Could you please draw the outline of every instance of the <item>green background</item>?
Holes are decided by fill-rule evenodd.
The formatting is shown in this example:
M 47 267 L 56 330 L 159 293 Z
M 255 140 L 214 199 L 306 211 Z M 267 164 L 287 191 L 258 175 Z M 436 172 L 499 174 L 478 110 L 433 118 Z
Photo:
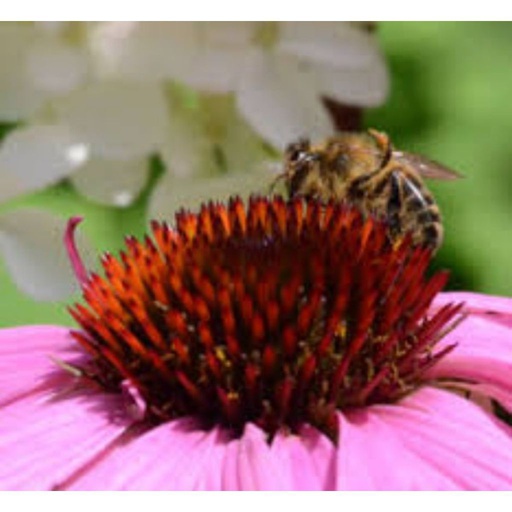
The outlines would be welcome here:
M 384 107 L 367 113 L 364 124 L 389 132 L 396 147 L 424 154 L 465 174 L 465 179 L 455 182 L 436 182 L 430 184 L 443 213 L 446 232 L 444 244 L 433 266 L 452 269 L 451 289 L 470 290 L 500 295 L 512 295 L 512 278 L 509 270 L 512 251 L 510 220 L 512 216 L 512 106 L 510 100 L 512 89 L 512 23 L 423 23 L 399 22 L 378 24 L 378 34 L 390 68 L 392 82 L 390 98 Z M 79 197 L 67 183 L 52 189 L 2 206 L 1 211 L 22 206 L 41 206 L 65 216 L 81 214 L 88 220 L 81 226 L 99 250 L 116 250 L 121 247 L 124 234 L 140 235 L 145 229 L 145 208 L 151 183 L 136 205 L 124 210 L 102 207 Z M 0 261 L 0 326 L 40 323 L 73 324 L 66 311 L 66 303 L 37 303 L 20 293 L 9 278 L 4 265 Z M 153 182 L 160 174 L 155 170 Z

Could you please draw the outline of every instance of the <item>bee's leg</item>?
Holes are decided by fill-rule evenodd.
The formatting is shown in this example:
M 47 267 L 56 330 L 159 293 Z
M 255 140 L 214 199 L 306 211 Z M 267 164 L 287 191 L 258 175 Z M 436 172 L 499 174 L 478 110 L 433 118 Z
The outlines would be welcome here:
M 402 225 L 400 213 L 402 209 L 402 203 L 403 201 L 401 193 L 400 176 L 398 172 L 392 172 L 390 175 L 390 192 L 387 207 L 387 221 L 389 228 L 389 232 L 392 240 L 396 240 L 400 236 L 402 229 Z

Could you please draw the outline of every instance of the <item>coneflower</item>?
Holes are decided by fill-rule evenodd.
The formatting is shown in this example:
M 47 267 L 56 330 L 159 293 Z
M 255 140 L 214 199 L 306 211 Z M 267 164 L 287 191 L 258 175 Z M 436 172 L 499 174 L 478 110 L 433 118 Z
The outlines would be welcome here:
M 445 272 L 426 278 L 430 250 L 412 246 L 410 236 L 391 244 L 385 224 L 345 205 L 252 197 L 247 205 L 235 197 L 228 205 L 208 203 L 198 214 L 179 212 L 174 227 L 153 221 L 152 236 L 140 241 L 129 237 L 119 259 L 107 253 L 102 259 L 103 276 L 87 273 L 75 248 L 73 234 L 78 219 L 70 221 L 66 242 L 85 300 L 69 309 L 81 330 L 45 326 L 0 330 L 1 381 L 0 449 L 5 462 L 0 469 L 0 486 L 9 489 L 512 489 L 512 440 L 509 427 L 494 416 L 491 408 L 477 404 L 494 399 L 507 409 L 512 405 L 512 343 L 510 335 L 512 305 L 505 299 L 484 298 L 476 295 L 439 294 L 448 279 Z

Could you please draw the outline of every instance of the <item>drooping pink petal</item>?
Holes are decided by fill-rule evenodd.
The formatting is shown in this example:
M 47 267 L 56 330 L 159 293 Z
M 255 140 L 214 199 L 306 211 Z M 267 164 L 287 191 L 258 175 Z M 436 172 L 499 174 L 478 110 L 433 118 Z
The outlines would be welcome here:
M 470 314 L 459 326 L 441 340 L 440 345 L 448 345 L 456 343 L 456 347 L 429 370 L 428 376 L 437 379 L 463 380 L 468 381 L 470 390 L 474 385 L 483 385 L 490 396 L 501 402 L 504 406 L 512 410 L 512 329 L 500 323 L 495 322 L 480 314 Z M 457 385 L 464 386 L 462 381 Z
M 289 466 L 272 451 L 267 442 L 265 433 L 252 424 L 247 424 L 243 436 L 239 439 L 231 441 L 227 446 L 224 463 L 222 470 L 223 476 L 223 490 L 293 490 L 293 480 Z
M 337 450 L 335 444 L 317 430 L 309 426 L 305 426 L 298 435 L 277 434 L 271 445 L 271 451 L 291 476 L 293 490 L 335 490 L 335 456 Z
M 0 415 L 0 450 L 2 462 L 0 466 L 0 488 L 6 490 L 46 490 L 57 488 L 75 472 L 92 460 L 120 435 L 128 427 L 121 400 L 114 396 L 83 391 L 76 393 L 65 390 L 71 384 L 65 375 L 60 386 L 51 393 L 46 389 L 21 399 L 1 408 Z
M 422 466 L 410 465 L 409 471 L 422 474 L 423 488 L 444 489 L 444 485 L 423 472 L 423 466 L 430 465 L 432 469 L 454 481 L 461 490 L 510 490 L 512 486 L 512 437 L 506 428 L 500 428 L 496 419 L 471 402 L 453 393 L 425 387 L 411 395 L 398 404 L 374 406 L 368 409 L 368 414 L 374 415 L 384 422 L 394 433 L 404 447 L 403 451 L 409 451 L 422 460 Z M 395 465 L 400 465 L 401 452 L 396 452 Z M 394 488 L 389 481 L 388 488 Z M 385 441 L 381 437 L 382 447 Z
M 71 266 L 78 282 L 83 286 L 87 283 L 88 277 L 88 271 L 82 259 L 75 240 L 75 233 L 78 226 L 83 220 L 83 218 L 79 216 L 71 217 L 67 224 L 63 240 Z
M 68 297 L 79 288 L 62 241 L 68 220 L 40 208 L 23 208 L 0 215 L 0 254 L 5 260 L 6 265 L 16 285 L 27 294 L 38 300 L 61 300 Z M 77 245 L 88 269 L 93 268 L 96 258 L 92 258 L 93 253 L 87 237 L 80 231 L 77 235 Z
M 184 490 L 202 489 L 221 490 L 221 475 L 220 468 L 225 449 L 225 442 L 222 433 L 218 428 L 208 432 L 198 429 L 196 424 L 189 419 L 180 419 L 162 425 L 140 435 L 126 443 L 116 445 L 98 461 L 66 486 L 67 489 L 84 490 Z
M 15 399 L 19 396 L 25 396 L 44 384 L 49 374 L 55 372 L 58 368 L 54 358 L 67 361 L 71 358 L 76 358 L 77 353 L 74 348 L 76 344 L 70 335 L 69 328 L 56 326 L 43 325 L 9 328 L 0 330 L 0 406 Z

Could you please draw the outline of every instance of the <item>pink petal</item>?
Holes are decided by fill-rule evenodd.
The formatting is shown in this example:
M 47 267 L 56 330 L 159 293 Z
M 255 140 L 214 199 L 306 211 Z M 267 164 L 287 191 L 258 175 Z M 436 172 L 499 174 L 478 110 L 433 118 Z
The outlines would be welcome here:
M 438 295 L 433 303 L 433 307 L 437 308 L 449 303 L 456 303 L 465 302 L 465 311 L 472 315 L 481 315 L 491 321 L 512 327 L 512 298 L 486 295 L 482 294 L 466 292 L 445 292 Z
M 314 428 L 307 426 L 301 430 L 300 435 L 288 435 L 279 433 L 272 442 L 271 451 L 291 475 L 293 490 L 333 490 L 335 479 L 335 462 L 336 448 L 331 441 Z
M 10 211 L 0 215 L 0 256 L 4 258 L 6 266 L 10 273 L 13 280 L 20 290 L 39 301 L 52 301 L 63 300 L 79 290 L 63 241 L 64 235 L 67 224 L 67 219 L 40 208 L 27 207 Z M 97 258 L 92 259 L 93 251 L 87 237 L 81 230 L 77 235 L 77 244 L 88 268 L 93 268 Z
M 502 403 L 506 407 L 512 409 L 512 330 L 504 325 L 489 320 L 483 316 L 470 314 L 459 326 L 441 341 L 440 345 L 458 344 L 455 348 L 429 371 L 428 376 L 435 379 L 447 378 L 455 380 L 464 379 L 473 384 L 485 386 L 485 391 Z M 463 387 L 463 383 L 458 384 Z M 468 386 L 469 390 L 473 386 Z
M 434 306 L 442 306 L 451 302 L 464 302 L 471 311 L 481 311 L 479 312 L 492 311 L 512 314 L 512 298 L 495 296 L 469 292 L 444 292 L 437 295 L 434 301 Z
M 288 463 L 279 459 L 276 453 L 272 451 L 267 442 L 265 433 L 255 426 L 248 423 L 241 439 L 233 440 L 228 444 L 223 469 L 223 489 L 228 490 L 294 490 L 293 481 Z
M 127 424 L 123 419 L 122 404 L 118 397 L 100 396 L 91 392 L 70 393 L 69 389 L 70 379 L 64 376 L 59 387 L 51 394 L 47 389 L 31 395 L 2 408 L 0 416 L 0 452 L 2 456 L 2 463 L 0 467 L 0 488 L 6 490 L 47 490 L 58 487 L 74 473 L 89 463 L 126 429 Z
M 0 404 L 4 404 L 14 399 L 18 396 L 32 392 L 45 383 L 48 375 L 59 369 L 52 357 L 66 361 L 71 357 L 76 357 L 77 352 L 73 348 L 76 344 L 72 339 L 69 332 L 69 328 L 54 326 L 28 326 L 0 330 Z
M 449 476 L 438 470 L 404 446 L 400 430 L 392 427 L 377 414 L 374 407 L 339 415 L 340 429 L 336 488 L 340 490 L 410 490 L 457 489 L 460 487 Z M 390 408 L 390 414 L 400 413 L 396 406 L 381 406 Z
M 225 443 L 222 432 L 217 429 L 208 432 L 200 430 L 189 418 L 167 423 L 142 434 L 125 444 L 118 444 L 98 462 L 76 480 L 70 483 L 69 489 L 90 490 L 189 490 L 200 489 L 219 490 L 221 486 L 221 476 L 220 469 L 225 449 Z
M 405 450 L 413 453 L 440 473 L 455 481 L 460 489 L 487 490 L 508 490 L 512 488 L 512 438 L 506 429 L 499 427 L 496 420 L 471 402 L 452 393 L 431 388 L 424 388 L 404 399 L 400 404 L 372 407 L 370 411 L 387 424 L 399 438 Z M 430 475 L 423 474 L 424 488 L 442 489 L 438 481 L 431 479 Z M 423 473 L 423 468 L 414 465 L 408 468 L 410 472 Z M 401 453 L 397 453 L 395 465 L 399 465 Z

